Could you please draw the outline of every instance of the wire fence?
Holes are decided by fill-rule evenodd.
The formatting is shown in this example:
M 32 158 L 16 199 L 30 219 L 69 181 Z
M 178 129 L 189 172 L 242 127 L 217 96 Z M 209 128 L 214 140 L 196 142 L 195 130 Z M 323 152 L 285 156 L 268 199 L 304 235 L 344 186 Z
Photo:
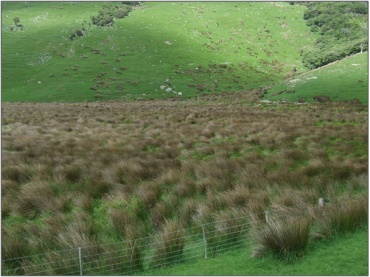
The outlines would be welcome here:
M 2 260 L 2 275 L 130 275 L 148 270 L 165 267 L 175 263 L 190 262 L 213 257 L 225 251 L 250 245 L 253 241 L 253 234 L 249 232 L 251 223 L 250 217 L 244 216 L 209 222 L 190 228 L 177 230 L 170 232 L 160 232 L 154 235 L 132 240 L 126 240 L 118 243 L 102 244 L 50 252 L 34 255 Z M 267 211 L 257 217 L 258 223 L 269 222 L 271 214 Z M 322 208 L 325 204 L 324 199 L 320 197 L 319 202 L 314 205 L 318 208 Z
M 161 268 L 176 263 L 195 261 L 201 259 L 206 259 L 224 251 L 245 245 L 249 238 L 247 231 L 248 227 L 247 218 L 232 218 L 232 219 L 208 223 L 201 226 L 151 236 L 134 240 L 127 240 L 120 243 L 98 245 L 83 247 L 60 251 L 56 251 L 35 255 L 2 260 L 2 275 L 121 275 L 133 274 L 142 270 Z M 225 228 L 214 228 L 217 224 Z M 163 241 L 163 237 L 170 238 Z

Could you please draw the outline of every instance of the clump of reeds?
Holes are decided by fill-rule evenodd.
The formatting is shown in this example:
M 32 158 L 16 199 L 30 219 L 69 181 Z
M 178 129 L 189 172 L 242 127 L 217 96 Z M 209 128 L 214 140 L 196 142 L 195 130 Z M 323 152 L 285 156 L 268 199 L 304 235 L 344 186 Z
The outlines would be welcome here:
M 117 207 L 113 207 L 108 210 L 108 215 L 110 219 L 114 231 L 119 235 L 123 237 L 125 237 L 125 231 L 126 225 L 130 224 L 131 221 L 133 221 L 132 215 L 126 211 L 123 210 Z
M 269 250 L 285 258 L 293 256 L 302 256 L 307 246 L 309 239 L 309 235 L 311 224 L 311 220 L 309 217 L 301 218 L 295 216 L 279 218 L 269 218 L 267 222 L 265 223 L 260 222 L 254 225 L 253 236 L 257 243 L 253 256 L 260 256 L 265 252 Z
M 251 198 L 252 194 L 250 190 L 246 187 L 241 185 L 237 185 L 234 189 L 223 192 L 220 197 L 222 201 L 226 203 L 227 207 L 237 208 L 238 207 L 246 207 L 246 206 Z
M 143 248 L 142 241 L 138 239 L 136 240 L 131 240 L 131 239 L 126 241 L 126 253 L 129 263 L 129 270 L 130 272 L 134 272 L 142 270 L 144 266 L 143 263 Z
M 171 209 L 167 203 L 162 202 L 158 202 L 150 211 L 150 216 L 151 222 L 153 226 L 155 229 L 159 229 L 161 225 L 165 222 L 165 219 L 169 217 L 171 214 Z
M 304 216 L 309 203 L 317 203 L 318 197 L 328 196 L 332 201 L 322 209 L 311 209 L 321 233 L 331 233 L 354 226 L 365 218 L 365 208 L 349 208 L 355 203 L 343 205 L 337 215 L 331 206 L 339 204 L 333 200 L 345 191 L 355 195 L 367 189 L 367 180 L 353 178 L 367 173 L 368 164 L 367 157 L 368 126 L 363 111 L 356 113 L 348 109 L 328 106 L 324 109 L 311 105 L 292 110 L 287 105 L 264 110 L 256 107 L 239 109 L 222 101 L 222 97 L 216 108 L 211 105 L 196 105 L 192 102 L 174 102 L 148 103 L 144 102 L 49 104 L 5 104 L 3 117 L 6 127 L 3 131 L 2 212 L 4 226 L 3 239 L 4 258 L 31 254 L 42 249 L 60 249 L 65 247 L 90 246 L 98 241 L 114 241 L 120 237 L 128 240 L 126 250 L 107 247 L 103 249 L 87 250 L 102 256 L 102 251 L 110 252 L 101 263 L 103 273 L 109 275 L 109 268 L 116 274 L 126 274 L 124 267 L 140 270 L 142 245 L 135 243 L 139 237 L 145 237 L 148 228 L 160 229 L 160 239 L 170 219 L 182 218 L 182 227 L 207 225 L 207 234 L 214 233 L 216 238 L 224 237 L 232 242 L 231 234 L 221 230 L 235 230 L 237 221 L 231 220 L 229 225 L 211 223 L 217 220 L 228 220 L 229 208 L 240 210 L 264 223 L 266 206 L 272 206 L 276 212 L 289 218 L 298 215 Z M 258 229 L 272 236 L 284 231 L 284 224 L 276 217 L 275 233 L 272 225 L 261 224 Z M 354 126 L 335 126 L 335 122 L 342 119 L 358 123 Z M 352 210 L 361 217 L 347 216 L 345 210 Z M 20 217 L 32 221 L 14 224 Z M 316 124 L 319 120 L 330 123 L 323 127 Z M 161 252 L 156 250 L 158 260 L 162 259 Z M 286 218 L 286 225 L 295 225 Z M 100 263 L 91 257 L 91 262 Z
M 315 236 L 319 238 L 337 234 L 346 232 L 350 232 L 355 230 L 367 222 L 368 216 L 368 194 L 364 194 L 356 197 L 346 196 L 341 197 L 335 202 L 324 206 L 317 210 L 315 217 L 316 222 L 319 228 L 319 230 Z
M 180 217 L 184 222 L 184 224 L 189 225 L 191 224 L 193 216 L 196 214 L 198 202 L 196 199 L 190 198 L 186 198 L 184 201 L 182 206 L 179 212 Z
M 2 260 L 6 260 L 29 255 L 31 251 L 30 250 L 26 237 L 22 236 L 23 230 L 17 226 L 12 228 L 2 225 L 1 230 L 1 234 L 3 238 L 7 238 L 5 240 L 3 239 L 1 244 L 1 248 Z M 6 263 L 13 264 L 17 262 L 11 260 Z
M 32 217 L 38 214 L 38 213 L 45 212 L 49 210 L 53 210 L 56 208 L 55 205 L 56 200 L 58 200 L 57 196 L 55 192 L 50 184 L 46 182 L 29 182 L 21 187 L 20 193 L 17 201 L 15 204 L 14 211 L 19 214 L 26 215 Z
M 23 164 L 19 165 L 7 166 L 2 167 L 2 179 L 10 180 L 15 182 L 19 184 L 25 183 L 31 179 L 32 173 L 29 167 Z
M 80 271 L 78 260 L 78 254 L 76 250 L 74 254 L 72 251 L 61 251 L 59 252 L 51 252 L 47 253 L 43 256 L 41 260 L 36 261 L 28 260 L 22 262 L 22 269 L 25 275 L 79 275 Z
M 183 257 L 183 252 L 185 241 L 185 233 L 183 223 L 179 221 L 175 220 L 165 220 L 165 221 L 154 243 L 155 252 L 152 261 L 152 265 L 156 267 L 167 266 L 175 262 L 181 261 Z
M 160 184 L 149 183 L 151 184 L 143 184 L 139 186 L 136 190 L 137 195 L 143 202 L 148 208 L 152 208 L 157 202 L 160 197 L 161 193 L 161 189 L 159 185 Z
M 220 250 L 225 250 L 234 247 L 245 235 L 248 228 L 245 215 L 241 210 L 235 209 L 229 209 L 222 211 L 218 212 L 214 215 L 215 223 L 215 232 L 210 236 L 214 238 L 213 244 L 218 242 Z

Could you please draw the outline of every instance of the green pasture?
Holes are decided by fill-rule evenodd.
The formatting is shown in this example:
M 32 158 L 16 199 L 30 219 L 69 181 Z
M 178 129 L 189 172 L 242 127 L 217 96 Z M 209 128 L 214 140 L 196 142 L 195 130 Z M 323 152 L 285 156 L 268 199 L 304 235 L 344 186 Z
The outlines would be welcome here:
M 112 27 L 89 26 L 90 16 L 97 15 L 103 5 L 117 5 L 117 3 L 101 2 L 13 2 L 2 2 L 2 101 L 33 101 L 38 102 L 125 99 L 154 99 L 172 97 L 180 97 L 176 94 L 159 89 L 168 78 L 172 91 L 182 92 L 182 98 L 189 98 L 199 95 L 229 91 L 241 91 L 272 84 L 280 81 L 294 69 L 298 72 L 306 72 L 301 62 L 300 50 L 310 44 L 315 37 L 302 19 L 304 7 L 280 2 L 147 2 L 132 11 L 128 17 L 116 20 Z M 72 33 L 85 27 L 85 35 L 72 40 L 68 39 Z M 11 30 L 15 17 L 19 17 L 23 29 Z
M 307 102 L 313 102 L 313 97 L 318 96 L 327 96 L 333 101 L 339 101 L 357 99 L 364 104 L 368 104 L 368 52 L 364 52 L 344 59 L 324 67 L 297 75 L 286 81 L 280 83 L 269 90 L 266 96 L 267 99 L 277 101 L 275 100 L 298 101 L 301 97 Z

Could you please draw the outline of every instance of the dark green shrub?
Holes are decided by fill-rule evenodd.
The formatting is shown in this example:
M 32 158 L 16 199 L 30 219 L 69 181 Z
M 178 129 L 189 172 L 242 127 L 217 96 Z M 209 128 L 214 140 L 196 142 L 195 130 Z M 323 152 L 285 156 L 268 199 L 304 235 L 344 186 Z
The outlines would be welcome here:
M 367 4 L 363 2 L 359 3 L 351 2 L 311 2 L 302 4 L 308 6 L 304 13 L 304 18 L 306 21 L 306 25 L 310 27 L 312 32 L 319 32 L 320 35 L 311 49 L 303 53 L 303 63 L 310 68 L 316 68 L 341 59 L 349 55 L 364 51 L 367 47 L 365 40 L 367 40 L 367 27 L 365 19 L 362 15 L 367 13 Z
M 128 6 L 124 6 L 114 11 L 113 16 L 116 18 L 122 18 L 127 17 L 131 10 L 132 9 Z
M 120 19 L 125 17 L 128 16 L 131 10 L 132 5 L 128 5 L 124 4 L 119 6 L 109 5 L 104 5 L 103 9 L 99 11 L 99 15 L 97 16 L 91 16 L 91 20 L 93 25 L 102 26 L 112 26 L 114 23 L 114 18 L 116 18 Z
M 16 26 L 17 24 L 18 26 L 18 24 L 20 21 L 19 17 L 14 17 L 13 20 Z

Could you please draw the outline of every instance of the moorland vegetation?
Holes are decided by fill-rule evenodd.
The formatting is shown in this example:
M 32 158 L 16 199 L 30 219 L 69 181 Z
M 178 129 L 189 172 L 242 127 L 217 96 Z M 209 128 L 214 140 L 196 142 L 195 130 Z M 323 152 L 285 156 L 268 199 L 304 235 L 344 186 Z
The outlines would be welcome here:
M 228 218 L 249 218 L 256 243 L 257 256 L 271 250 L 286 256 L 295 253 L 302 255 L 311 237 L 323 238 L 345 231 L 355 230 L 367 220 L 367 177 L 368 161 L 367 110 L 365 106 L 336 103 L 318 104 L 252 104 L 243 94 L 189 101 L 159 101 L 75 103 L 68 104 L 2 103 L 2 260 L 56 250 L 90 246 L 90 251 L 109 251 L 110 243 L 129 241 L 167 230 L 178 230 Z M 261 224 L 266 209 L 272 210 L 274 225 Z M 329 206 L 324 214 L 316 208 L 319 198 L 325 198 Z M 22 267 L 11 260 L 2 265 L 5 269 Z
M 238 230 L 241 217 L 248 223 L 248 237 L 254 242 L 253 256 L 258 258 L 272 252 L 283 257 L 302 257 L 312 240 L 321 240 L 361 228 L 368 218 L 368 141 L 367 72 L 365 23 L 367 11 L 367 3 L 289 3 L 217 2 L 131 3 L 67 2 L 3 2 L 2 46 L 2 274 L 66 274 L 59 261 L 68 259 L 64 249 L 88 248 L 90 267 L 84 269 L 86 274 L 130 274 L 151 267 L 178 262 L 174 255 L 181 256 L 186 243 L 183 238 L 186 230 L 207 224 L 207 232 L 218 232 L 230 242 L 241 238 L 222 231 L 225 226 L 218 223 L 228 221 L 227 230 Z M 136 259 L 127 272 L 117 265 L 117 257 L 111 256 L 102 263 L 97 258 L 101 253 L 120 251 L 122 260 Z M 146 244 L 155 242 L 152 258 L 145 266 L 143 260 Z M 260 99 L 287 100 L 300 103 L 273 103 Z M 326 199 L 325 210 L 317 206 L 319 198 Z M 127 253 L 115 248 L 119 242 L 129 249 Z M 52 254 L 44 258 L 34 255 L 47 252 Z M 328 63 L 356 53 L 332 65 Z M 265 220 L 267 209 L 271 217 Z

